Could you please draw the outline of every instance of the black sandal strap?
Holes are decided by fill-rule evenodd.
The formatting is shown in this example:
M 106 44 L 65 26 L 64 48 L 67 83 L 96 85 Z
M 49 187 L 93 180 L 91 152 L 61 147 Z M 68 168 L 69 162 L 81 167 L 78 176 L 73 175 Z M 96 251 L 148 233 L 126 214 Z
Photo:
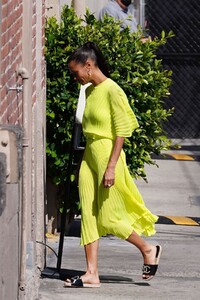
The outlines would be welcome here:
M 145 264 L 144 263 L 143 268 L 142 272 L 143 270 L 143 275 L 155 275 L 156 271 L 157 271 L 158 265 L 153 265 Z
M 71 278 L 71 286 L 78 287 L 83 287 L 83 283 L 82 279 L 78 276 L 74 276 L 76 277 Z

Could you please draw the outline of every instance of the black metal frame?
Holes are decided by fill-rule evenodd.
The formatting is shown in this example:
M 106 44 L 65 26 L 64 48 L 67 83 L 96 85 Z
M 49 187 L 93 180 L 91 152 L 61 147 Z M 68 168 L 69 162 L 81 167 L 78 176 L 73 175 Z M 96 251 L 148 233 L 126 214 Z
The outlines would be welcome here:
M 65 228 L 66 220 L 67 208 L 68 204 L 70 201 L 70 189 L 71 181 L 70 179 L 73 169 L 74 156 L 76 151 L 84 151 L 84 147 L 81 147 L 80 145 L 82 126 L 74 120 L 73 128 L 72 133 L 72 137 L 70 147 L 69 157 L 67 169 L 66 180 L 64 199 L 63 211 L 61 217 L 61 223 L 60 232 L 59 243 L 56 268 L 53 268 L 46 266 L 42 272 L 40 276 L 44 277 L 60 279 L 64 276 L 67 276 L 66 270 L 62 270 L 61 267 L 62 261 L 63 249 L 65 233 Z
M 152 39 L 156 36 L 160 36 L 163 29 L 166 32 L 172 31 L 175 35 L 174 37 L 169 39 L 167 43 L 159 48 L 157 55 L 158 58 L 163 60 L 164 69 L 172 70 L 172 84 L 170 88 L 171 95 L 165 100 L 165 108 L 169 109 L 174 107 L 174 112 L 167 123 L 162 124 L 164 129 L 169 138 L 178 139 L 193 139 L 200 138 L 200 123 L 199 119 L 200 109 L 200 31 L 199 21 L 200 17 L 200 2 L 197 0 L 178 0 L 174 1 L 146 0 L 145 17 L 146 17 L 149 33 Z

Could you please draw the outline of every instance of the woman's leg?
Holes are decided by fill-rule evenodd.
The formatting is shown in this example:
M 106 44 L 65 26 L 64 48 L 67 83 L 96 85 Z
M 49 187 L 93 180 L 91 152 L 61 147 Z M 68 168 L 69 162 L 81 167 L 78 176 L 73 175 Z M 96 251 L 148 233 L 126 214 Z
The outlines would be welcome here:
M 99 240 L 97 240 L 93 242 L 84 246 L 85 250 L 86 262 L 87 266 L 87 270 L 86 272 L 81 278 L 84 283 L 99 283 L 98 266 L 98 252 Z
M 85 160 L 83 160 L 80 171 L 79 178 L 79 192 L 81 203 L 81 213 L 82 217 L 81 226 L 81 243 L 84 247 L 86 260 L 86 266 L 87 266 L 85 274 L 81 276 L 83 283 L 88 283 L 97 284 L 99 283 L 98 266 L 98 255 L 99 235 L 97 225 L 97 217 L 98 211 L 96 199 L 97 199 L 96 191 L 97 189 L 97 180 L 96 175 L 90 168 Z M 92 240 L 94 242 L 88 242 Z
M 143 256 L 144 262 L 144 264 L 151 265 L 155 265 L 156 252 L 157 250 L 156 246 L 152 245 L 147 242 L 142 238 L 135 232 L 131 232 L 133 233 L 128 237 L 127 241 L 134 245 L 139 249 Z M 152 276 L 147 275 L 143 275 L 144 280 L 145 279 L 147 279 Z

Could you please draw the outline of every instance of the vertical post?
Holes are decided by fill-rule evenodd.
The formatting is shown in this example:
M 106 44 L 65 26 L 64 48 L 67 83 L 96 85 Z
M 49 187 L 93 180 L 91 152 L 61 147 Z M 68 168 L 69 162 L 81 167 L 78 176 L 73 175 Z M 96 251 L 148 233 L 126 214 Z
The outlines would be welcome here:
M 23 69 L 18 70 L 18 76 L 21 76 L 23 81 L 23 146 L 23 164 L 22 187 L 22 199 L 21 203 L 22 209 L 21 207 L 22 212 L 21 233 L 21 250 L 20 273 L 19 288 L 21 293 L 21 297 L 26 295 L 25 287 L 26 285 L 26 266 L 27 244 L 27 240 L 28 233 L 27 235 L 28 228 L 27 224 L 28 218 L 28 204 L 30 203 L 29 199 L 31 190 L 30 187 L 30 170 L 29 172 L 30 164 L 30 160 L 29 156 L 30 152 L 30 138 L 28 130 L 29 115 L 29 109 L 30 103 L 29 105 L 30 100 L 28 96 L 29 88 L 29 76 L 28 72 L 25 68 L 21 68 Z
M 23 68 L 18 69 L 18 76 L 21 76 L 23 81 L 23 129 L 24 133 L 23 138 L 23 167 L 22 190 L 22 211 L 21 234 L 21 251 L 20 274 L 19 284 L 20 296 L 21 298 L 25 297 L 26 291 L 25 292 L 26 282 L 26 265 L 27 245 L 27 241 L 31 241 L 31 218 L 32 184 L 32 143 L 31 145 L 32 137 L 32 15 L 33 5 L 32 1 L 23 0 L 23 12 L 22 35 L 22 64 Z
M 83 17 L 85 13 L 86 9 L 86 1 L 84 0 L 73 0 L 72 3 L 72 5 L 74 8 L 78 17 Z
M 2 32 L 1 28 L 2 20 L 2 1 L 0 0 L 0 50 L 1 48 L 1 38 Z M 0 51 L 0 75 L 1 73 L 1 49 Z M 1 88 L 1 75 L 0 77 L 0 90 Z M 1 100 L 1 90 L 0 92 L 0 102 Z
M 28 139 L 27 164 L 27 175 L 25 184 L 27 191 L 28 208 L 27 215 L 27 220 L 31 220 L 31 204 L 32 186 L 31 181 L 32 183 L 32 81 L 33 83 L 32 76 L 32 15 L 33 5 L 32 1 L 23 0 L 23 14 L 22 37 L 22 70 L 19 70 L 18 75 L 25 79 L 26 83 L 26 91 L 23 91 L 23 105 L 27 105 L 26 110 L 23 114 L 23 127 L 25 132 L 26 130 L 26 135 Z M 31 241 L 31 222 L 28 222 L 27 227 L 27 239 Z M 28 78 L 26 77 L 28 73 Z M 22 72 L 20 75 L 20 71 Z
M 142 29 L 146 28 L 145 27 L 145 0 L 140 0 L 139 9 L 139 22 Z
M 70 178 L 72 170 L 73 159 L 74 151 L 74 146 L 75 128 L 75 122 L 74 120 L 73 128 L 72 137 L 71 141 L 69 157 L 67 169 L 66 181 L 65 185 L 65 189 L 64 198 L 65 196 L 63 210 L 61 218 L 61 227 L 60 236 L 58 253 L 57 268 L 57 272 L 60 273 L 62 260 L 63 248 L 65 232 L 66 217 L 67 209 L 67 205 L 69 201 L 70 189 Z

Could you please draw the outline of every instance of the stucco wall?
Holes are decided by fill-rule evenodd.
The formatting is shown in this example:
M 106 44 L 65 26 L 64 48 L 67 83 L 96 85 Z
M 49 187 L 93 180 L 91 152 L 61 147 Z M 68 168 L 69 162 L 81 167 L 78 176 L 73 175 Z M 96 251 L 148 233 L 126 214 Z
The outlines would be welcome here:
M 0 278 L 0 296 L 1 300 L 13 299 L 17 299 L 18 292 L 20 257 L 19 249 L 20 245 L 20 242 L 19 233 L 20 235 L 19 226 L 20 204 L 19 199 L 19 182 L 12 182 L 6 185 L 6 177 L 7 171 L 6 156 L 4 153 L 0 153 L 0 235 L 1 239 L 0 248 L 0 263 L 1 267 Z M 16 153 L 17 147 L 12 148 L 12 153 Z M 12 283 L 12 288 L 9 287 Z

